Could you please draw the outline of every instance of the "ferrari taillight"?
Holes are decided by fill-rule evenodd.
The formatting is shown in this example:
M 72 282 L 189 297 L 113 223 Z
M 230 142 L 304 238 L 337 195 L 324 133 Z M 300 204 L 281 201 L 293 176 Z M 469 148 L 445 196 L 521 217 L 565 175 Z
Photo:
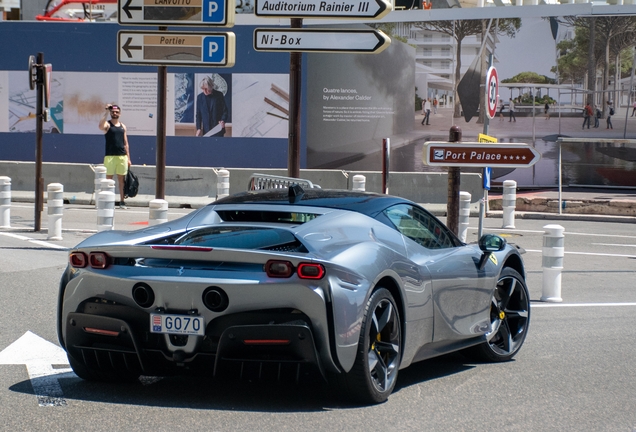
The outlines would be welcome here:
M 286 261 L 270 260 L 265 265 L 265 270 L 268 277 L 277 278 L 288 278 L 293 274 L 294 270 L 293 266 L 290 262 Z
M 71 266 L 75 268 L 83 268 L 87 266 L 87 257 L 85 253 L 81 252 L 72 252 L 69 256 L 69 261 Z
M 91 252 L 89 256 L 89 263 L 92 268 L 97 269 L 104 269 L 108 267 L 109 263 L 109 257 L 106 253 L 100 252 Z
M 324 268 L 321 264 L 309 263 L 301 263 L 298 267 L 297 272 L 298 276 L 302 279 L 320 279 L 324 276 L 325 272 Z

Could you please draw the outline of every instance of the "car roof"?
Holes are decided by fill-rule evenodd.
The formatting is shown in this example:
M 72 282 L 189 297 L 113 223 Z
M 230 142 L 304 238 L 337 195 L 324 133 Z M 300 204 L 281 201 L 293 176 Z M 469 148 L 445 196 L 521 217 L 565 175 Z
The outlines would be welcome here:
M 210 205 L 245 204 L 288 205 L 329 208 L 353 211 L 373 217 L 380 212 L 394 204 L 403 203 L 414 204 L 408 200 L 398 197 L 367 192 L 362 192 L 346 190 L 336 190 L 313 188 L 300 191 L 300 199 L 290 199 L 290 192 L 288 188 L 282 189 L 273 189 L 261 191 L 253 191 L 243 192 L 220 199 Z

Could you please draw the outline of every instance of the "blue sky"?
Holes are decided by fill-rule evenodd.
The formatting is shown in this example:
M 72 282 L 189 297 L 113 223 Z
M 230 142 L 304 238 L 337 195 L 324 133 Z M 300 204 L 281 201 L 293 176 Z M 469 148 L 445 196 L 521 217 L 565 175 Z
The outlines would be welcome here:
M 515 38 L 500 37 L 500 42 L 495 49 L 499 62 L 496 67 L 500 80 L 512 77 L 521 72 L 529 71 L 554 78 L 554 74 L 550 72 L 550 68 L 555 65 L 555 44 L 550 29 L 549 21 L 538 18 L 522 18 L 522 27 Z

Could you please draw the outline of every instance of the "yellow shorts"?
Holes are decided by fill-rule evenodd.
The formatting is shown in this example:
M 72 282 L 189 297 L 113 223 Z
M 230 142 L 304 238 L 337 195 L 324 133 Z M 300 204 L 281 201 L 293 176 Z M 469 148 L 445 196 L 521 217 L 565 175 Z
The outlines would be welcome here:
M 124 155 L 125 156 L 104 156 L 104 165 L 106 168 L 106 175 L 126 175 L 128 171 L 128 157 Z

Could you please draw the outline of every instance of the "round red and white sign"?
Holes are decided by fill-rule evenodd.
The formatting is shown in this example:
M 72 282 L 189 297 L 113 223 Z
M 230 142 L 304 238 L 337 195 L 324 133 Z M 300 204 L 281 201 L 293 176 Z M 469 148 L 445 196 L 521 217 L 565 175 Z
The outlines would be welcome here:
M 497 106 L 498 86 L 499 84 L 497 72 L 495 67 L 490 67 L 487 72 L 486 79 L 486 102 L 487 108 L 486 112 L 489 119 L 492 119 L 496 116 Z

